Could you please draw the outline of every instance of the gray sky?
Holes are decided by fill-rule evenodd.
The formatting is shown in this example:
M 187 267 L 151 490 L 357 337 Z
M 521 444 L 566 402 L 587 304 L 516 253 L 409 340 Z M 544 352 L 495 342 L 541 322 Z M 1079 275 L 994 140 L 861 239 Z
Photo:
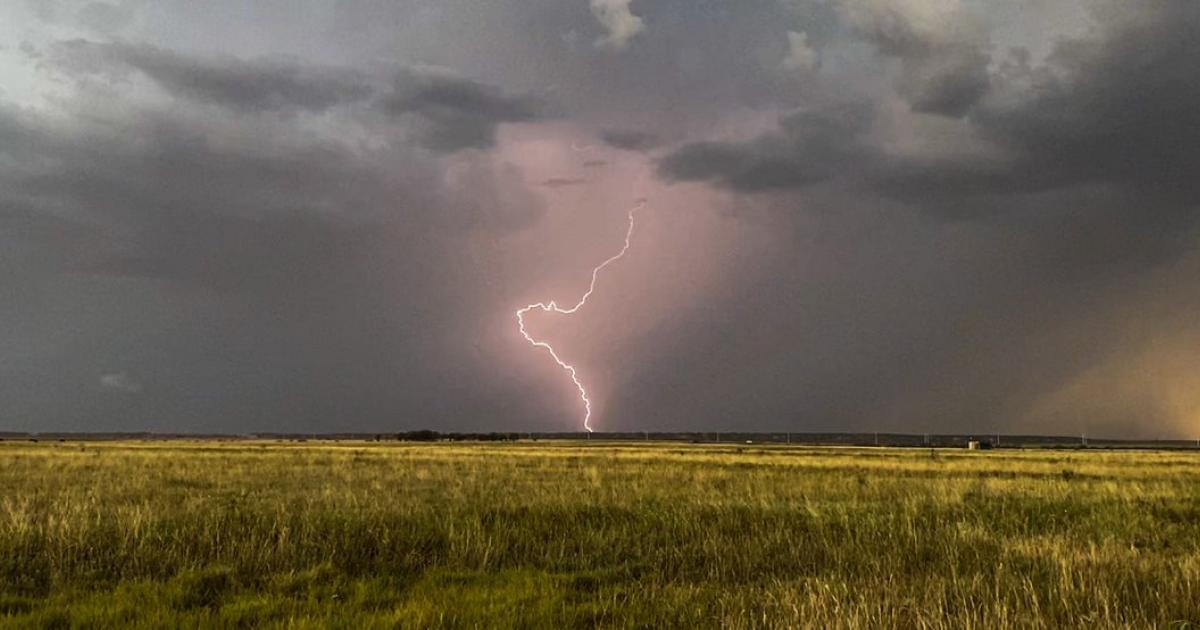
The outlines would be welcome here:
M 518 335 L 514 310 L 531 302 L 575 303 L 595 265 L 620 249 L 628 208 L 645 198 L 628 255 L 607 269 L 587 306 L 571 317 L 530 314 L 529 328 L 580 370 L 601 430 L 841 430 L 1080 433 L 1141 437 L 1194 437 L 1200 430 L 1200 333 L 1196 212 L 1200 189 L 1200 5 L 1192 2 L 905 0 L 703 0 L 155 1 L 0 0 L 0 430 L 207 431 L 576 430 L 581 404 L 566 374 Z

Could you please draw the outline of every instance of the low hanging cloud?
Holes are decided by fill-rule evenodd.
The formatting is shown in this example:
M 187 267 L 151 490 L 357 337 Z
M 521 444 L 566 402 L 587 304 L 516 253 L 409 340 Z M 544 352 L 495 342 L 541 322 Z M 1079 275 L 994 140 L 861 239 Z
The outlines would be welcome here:
M 595 41 L 597 47 L 614 51 L 619 51 L 625 49 L 631 40 L 645 30 L 645 25 L 642 18 L 632 13 L 630 6 L 633 0 L 590 0 L 590 6 L 592 13 L 605 31 L 605 35 Z
M 792 113 L 780 119 L 780 132 L 766 134 L 746 142 L 701 142 L 684 145 L 663 158 L 658 165 L 659 175 L 671 181 L 707 181 L 742 192 L 758 192 L 803 187 L 844 175 L 870 157 L 872 149 L 863 138 L 874 118 L 874 112 L 868 103 L 852 102 Z
M 624 150 L 635 151 L 645 151 L 659 146 L 663 141 L 656 135 L 645 131 L 625 129 L 608 129 L 600 132 L 600 139 L 608 146 Z
M 219 106 L 244 113 L 284 113 L 302 111 L 319 115 L 336 108 L 368 103 L 387 117 L 411 123 L 422 147 L 447 154 L 465 149 L 492 147 L 499 124 L 536 121 L 547 116 L 547 105 L 530 96 L 506 94 L 493 86 L 437 70 L 405 68 L 394 72 L 392 78 L 373 76 L 348 68 L 318 66 L 293 59 L 258 58 L 244 59 L 228 56 L 189 56 L 152 46 L 72 40 L 53 44 L 46 64 L 73 77 L 120 81 L 128 71 L 139 72 L 173 97 Z
M 320 67 L 285 58 L 245 60 L 230 56 L 198 57 L 188 56 L 147 44 L 102 43 L 85 40 L 71 40 L 56 44 L 51 49 L 52 62 L 59 68 L 77 74 L 113 74 L 131 70 L 141 72 L 167 92 L 242 111 L 275 111 L 295 109 L 319 113 L 338 105 L 365 100 L 375 92 L 366 76 L 344 68 Z
M 1019 49 L 986 78 L 987 91 L 955 103 L 968 108 L 954 133 L 975 137 L 974 145 L 988 148 L 969 155 L 928 142 L 919 149 L 899 151 L 881 142 L 871 128 L 880 106 L 862 100 L 855 115 L 840 104 L 781 116 L 779 129 L 748 141 L 688 143 L 661 159 L 658 172 L 669 181 L 708 181 L 743 192 L 806 187 L 831 178 L 859 181 L 881 194 L 908 201 L 950 201 L 1034 193 L 1091 184 L 1131 187 L 1157 198 L 1195 200 L 1200 190 L 1188 167 L 1200 161 L 1200 66 L 1192 62 L 1200 46 L 1189 34 L 1200 22 L 1200 9 L 1175 5 L 1135 19 L 1113 14 L 1095 35 L 1061 42 L 1041 65 L 1033 65 Z M 920 29 L 885 19 L 874 34 L 889 55 L 928 51 L 932 59 L 944 53 L 953 59 L 958 52 L 947 51 L 940 40 L 925 42 Z
M 999 65 L 988 94 L 967 112 L 970 129 L 998 149 L 997 155 L 972 159 L 939 155 L 887 156 L 886 167 L 877 182 L 883 192 L 909 198 L 924 191 L 958 197 L 1035 193 L 1088 185 L 1104 185 L 1154 198 L 1159 210 L 1200 201 L 1200 188 L 1190 170 L 1200 159 L 1200 65 L 1195 63 L 1200 45 L 1192 35 L 1200 24 L 1200 6 L 1169 4 L 1147 14 L 1105 14 L 1095 34 L 1061 41 L 1042 64 L 1034 65 L 1025 51 L 1017 50 Z
M 451 152 L 467 148 L 486 148 L 494 145 L 496 130 L 500 123 L 530 122 L 545 117 L 544 105 L 532 97 L 507 95 L 494 87 L 457 77 L 432 73 L 404 73 L 395 83 L 392 91 L 381 99 L 380 106 L 386 114 L 397 117 L 416 116 L 421 124 L 421 142 L 427 148 L 442 152 Z

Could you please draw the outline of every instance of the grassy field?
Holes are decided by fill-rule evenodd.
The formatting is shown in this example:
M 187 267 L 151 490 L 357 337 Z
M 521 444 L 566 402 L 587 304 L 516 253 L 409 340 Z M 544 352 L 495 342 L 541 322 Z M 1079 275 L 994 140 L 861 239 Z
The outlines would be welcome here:
M 0 444 L 0 627 L 214 625 L 382 627 L 1090 627 L 1200 626 L 1200 453 L 812 448 L 665 444 L 426 444 L 194 442 L 94 443 L 4 442 Z

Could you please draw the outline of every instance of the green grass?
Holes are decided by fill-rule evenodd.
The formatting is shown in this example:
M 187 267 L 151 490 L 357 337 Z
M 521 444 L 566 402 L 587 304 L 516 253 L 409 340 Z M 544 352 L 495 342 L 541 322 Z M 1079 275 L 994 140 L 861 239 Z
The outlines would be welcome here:
M 58 443 L 0 442 L 0 627 L 190 626 L 437 627 L 1197 627 L 1200 623 L 1200 454 L 1183 452 L 970 451 L 638 444 L 367 444 L 214 442 Z

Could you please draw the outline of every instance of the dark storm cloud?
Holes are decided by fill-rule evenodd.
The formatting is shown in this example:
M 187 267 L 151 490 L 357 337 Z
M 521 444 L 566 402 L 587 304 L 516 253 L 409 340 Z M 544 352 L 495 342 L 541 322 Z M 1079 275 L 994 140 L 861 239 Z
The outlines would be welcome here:
M 1200 161 L 1200 47 L 1193 35 L 1200 26 L 1200 10 L 1193 4 L 1137 5 L 1104 2 L 1093 7 L 1096 27 L 1056 38 L 1043 59 L 1019 48 L 996 58 L 986 75 L 990 53 L 986 34 L 947 37 L 944 29 L 912 31 L 908 22 L 882 22 L 874 32 L 857 23 L 853 35 L 870 42 L 882 60 L 898 64 L 889 86 L 912 114 L 899 114 L 884 95 L 858 102 L 870 113 L 853 118 L 861 124 L 830 124 L 820 106 L 782 117 L 778 130 L 744 141 L 686 142 L 659 161 L 659 174 L 667 180 L 708 182 L 747 195 L 732 202 L 751 220 L 770 220 L 784 230 L 823 235 L 797 243 L 798 254 L 746 263 L 768 288 L 769 299 L 752 282 L 653 333 L 668 350 L 630 384 L 617 413 L 631 413 L 656 395 L 642 382 L 690 392 L 675 418 L 699 415 L 781 417 L 823 428 L 991 426 L 996 430 L 1091 431 L 1149 435 L 1154 427 L 1183 426 L 1192 416 L 1143 403 L 1168 394 L 1150 387 L 1134 405 L 1104 386 L 1079 387 L 1101 368 L 1130 379 L 1145 365 L 1136 348 L 1190 332 L 1152 304 L 1196 302 L 1198 296 L 1191 283 L 1162 280 L 1195 263 L 1200 188 L 1191 173 Z M 808 280 L 802 270 L 833 259 L 848 264 L 826 284 Z M 691 387 L 686 383 L 724 379 L 733 364 L 746 366 L 745 383 Z M 1163 373 L 1164 378 L 1190 382 L 1188 375 Z M 775 385 L 778 377 L 798 385 Z
M 1150 15 L 1112 17 L 1098 37 L 1061 41 L 1045 63 L 1032 67 L 1026 54 L 1016 50 L 987 82 L 993 85 L 983 100 L 969 99 L 966 125 L 994 146 L 992 154 L 969 156 L 934 151 L 898 153 L 882 146 L 856 142 L 862 128 L 833 125 L 804 113 L 782 118 L 779 131 L 746 142 L 696 143 L 683 146 L 662 160 L 660 173 L 672 180 L 709 180 L 742 191 L 803 187 L 833 176 L 864 180 L 881 193 L 914 203 L 1035 193 L 1064 187 L 1097 184 L 1135 187 L 1158 199 L 1194 200 L 1197 189 L 1190 170 L 1200 159 L 1200 65 L 1195 63 L 1200 47 L 1192 34 L 1200 23 L 1200 9 L 1190 4 L 1169 4 Z M 884 51 L 907 55 L 928 50 L 920 41 L 911 41 L 904 32 L 876 34 Z M 838 165 L 839 169 L 817 168 L 822 164 Z
M 226 291 L 281 293 L 325 284 L 327 280 L 338 277 L 357 261 L 355 257 L 377 245 L 375 233 L 366 227 L 354 227 L 315 217 L 289 216 L 252 219 L 232 216 L 179 214 L 160 216 L 139 226 L 135 239 L 118 244 L 110 251 L 86 255 L 65 269 L 71 273 L 168 280 L 172 283 Z
M 509 122 L 529 122 L 544 117 L 544 106 L 534 98 L 508 95 L 495 87 L 464 79 L 431 73 L 405 73 L 397 81 L 392 92 L 381 100 L 382 110 L 392 116 L 417 115 L 425 122 L 422 138 L 423 145 L 433 150 L 447 152 L 470 148 L 488 148 L 494 144 L 498 124 Z
M 913 110 L 922 113 L 938 114 L 955 117 L 964 115 L 987 91 L 989 84 L 988 66 L 990 61 L 989 56 L 978 48 L 954 46 L 948 48 L 924 54 L 917 58 L 906 58 L 903 72 L 899 81 L 899 91 L 910 103 Z
M 77 91 L 50 114 L 0 103 L 0 291 L 8 297 L 0 307 L 6 330 L 0 395 L 13 402 L 5 412 L 25 429 L 41 429 L 49 417 L 65 429 L 94 430 L 145 428 L 220 431 L 278 427 L 278 418 L 299 429 L 330 430 L 344 410 L 354 408 L 355 422 L 389 428 L 418 420 L 397 410 L 450 422 L 479 415 L 454 410 L 456 404 L 493 406 L 488 387 L 465 397 L 442 389 L 479 367 L 470 361 L 477 317 L 491 311 L 492 290 L 463 281 L 455 249 L 457 240 L 475 229 L 495 235 L 524 228 L 538 217 L 542 207 L 513 165 L 494 166 L 488 157 L 440 158 L 410 144 L 393 122 L 352 107 L 360 96 L 315 79 L 325 72 L 296 62 L 273 80 L 262 76 L 283 66 L 232 59 L 229 73 L 191 90 L 160 83 L 173 98 L 165 107 L 113 89 L 124 79 L 105 72 L 124 61 L 97 59 L 102 71 L 79 76 L 59 51 L 51 70 L 72 69 Z M 471 101 L 445 95 L 458 83 L 447 77 L 426 98 L 467 108 Z M 210 58 L 171 54 L 173 67 L 216 69 Z M 113 396 L 113 374 L 138 381 L 138 397 Z M 446 167 L 467 170 L 460 183 L 447 182 Z M 319 123 L 293 113 L 297 110 L 324 112 Z M 463 82 L 487 98 L 493 94 L 483 83 Z M 388 139 L 367 145 L 357 140 L 365 135 Z M 529 406 L 511 405 L 512 413 L 529 413 Z M 273 87 L 256 89 L 259 78 Z M 101 47 L 95 57 L 116 52 Z
M 948 0 L 643 0 L 619 4 L 640 20 L 620 45 L 595 46 L 606 31 L 586 1 L 517 0 L 386 3 L 190 2 L 33 4 L 28 11 L 55 19 L 52 25 L 0 9 L 0 31 L 22 47 L 0 51 L 0 152 L 0 395 L 17 429 L 106 428 L 215 430 L 566 429 L 576 427 L 572 394 L 535 352 L 496 366 L 478 346 L 484 335 L 506 335 L 512 296 L 578 281 L 566 267 L 601 253 L 599 232 L 575 241 L 542 205 L 563 196 L 650 196 L 633 248 L 593 307 L 599 326 L 563 326 L 603 350 L 578 357 L 597 382 L 598 424 L 607 428 L 1077 432 L 1089 420 L 1116 434 L 1150 436 L 1200 405 L 1195 395 L 1169 413 L 1155 411 L 1199 383 L 1148 359 L 1196 338 L 1196 164 L 1200 163 L 1200 24 L 1195 3 L 1023 2 L 1018 6 Z M 650 161 L 664 181 L 711 183 L 721 195 L 692 186 L 629 191 Z M 687 297 L 646 321 L 642 306 L 666 299 L 657 288 L 678 285 Z M 586 156 L 569 148 L 591 130 L 606 130 Z M 1140 374 L 1135 397 L 1113 394 L 1114 387 Z M 671 268 L 682 251 L 711 264 Z M 547 168 L 523 173 L 510 150 Z M 111 386 L 118 375 L 138 384 L 136 396 Z M 551 266 L 530 241 L 562 255 Z
M 661 139 L 654 134 L 637 130 L 608 129 L 600 132 L 600 139 L 607 145 L 621 149 L 635 151 L 643 151 L 654 148 L 661 144 Z
M 74 40 L 53 45 L 51 64 L 75 76 L 107 75 L 115 81 L 123 71 L 137 70 L 174 96 L 227 107 L 241 112 L 274 112 L 297 110 L 320 113 L 342 105 L 371 101 L 385 114 L 414 124 L 423 146 L 434 151 L 445 152 L 493 146 L 498 125 L 510 122 L 529 122 L 545 117 L 549 107 L 532 97 L 506 94 L 494 86 L 436 71 L 407 69 L 396 72 L 386 92 L 377 89 L 376 83 L 386 83 L 349 68 L 322 67 L 289 59 L 250 59 L 187 56 L 145 44 L 105 43 Z
M 1023 181 L 1026 189 L 1038 190 L 1094 182 L 1114 183 L 1179 195 L 1192 202 L 1199 190 L 1191 173 L 1200 159 L 1200 81 L 1200 44 L 1193 35 L 1200 26 L 1200 6 L 1190 3 L 1166 3 L 1146 14 L 1110 16 L 1101 37 L 1061 41 L 1044 65 L 1032 66 L 1019 51 L 1001 68 L 995 93 L 972 112 L 972 122 L 981 132 L 1014 154 L 1006 164 L 979 182 L 967 175 L 964 190 L 1001 192 L 1014 189 L 1013 181 Z M 971 166 L 942 165 L 943 170 L 955 177 Z
M 702 142 L 685 145 L 663 158 L 659 164 L 659 174 L 673 181 L 709 181 L 741 191 L 762 191 L 800 187 L 843 175 L 871 157 L 869 147 L 863 145 L 861 138 L 873 118 L 870 107 L 861 103 L 847 103 L 836 106 L 791 114 L 780 119 L 780 132 L 763 136 L 751 141 L 738 143 Z
M 958 117 L 966 113 L 987 91 L 989 84 L 988 66 L 991 60 L 987 38 L 964 9 L 937 3 L 923 4 L 877 0 L 844 0 L 841 5 L 842 11 L 852 31 L 875 46 L 882 55 L 899 60 L 902 69 L 896 83 L 897 92 L 905 98 L 916 112 Z
M 98 133 L 75 134 L 37 123 L 11 110 L 0 110 L 1 156 L 21 158 L 20 165 L 0 171 L 0 204 L 9 210 L 8 219 L 22 224 L 31 235 L 42 235 L 54 225 L 61 225 L 63 250 L 53 257 L 75 272 L 167 278 L 201 286 L 274 290 L 332 272 L 375 239 L 381 224 L 410 223 L 429 231 L 457 230 L 482 223 L 495 228 L 519 228 L 537 216 L 537 204 L 530 199 L 524 210 L 504 214 L 484 206 L 447 203 L 444 194 L 427 183 L 439 173 L 437 166 L 397 149 L 363 152 L 336 142 L 297 144 L 265 141 L 218 147 L 205 138 L 213 129 L 171 115 L 151 114 L 139 122 L 135 133 L 120 136 Z M 107 247 L 75 248 L 80 231 L 107 236 Z M 507 183 L 480 181 L 480 194 Z
M 1015 214 L 1037 209 L 1051 216 L 1069 216 L 1042 238 L 1044 248 L 1032 254 L 1044 265 L 1043 281 L 1070 282 L 1137 271 L 1172 260 L 1193 250 L 1200 188 L 1192 172 L 1200 160 L 1200 113 L 1200 46 L 1192 35 L 1200 24 L 1200 12 L 1195 5 L 1167 4 L 1150 13 L 1108 15 L 1100 37 L 1062 41 L 1043 64 L 1033 66 L 1023 52 L 1017 51 L 998 69 L 993 93 L 971 111 L 972 128 L 999 148 L 998 154 L 984 159 L 886 156 L 873 180 L 880 192 L 942 214 Z M 1036 201 L 1041 198 L 1055 199 L 1059 205 L 1047 208 Z
M 273 111 L 295 108 L 319 113 L 339 104 L 364 100 L 372 94 L 373 88 L 365 77 L 348 69 L 326 68 L 303 64 L 295 60 L 244 60 L 228 56 L 207 58 L 187 56 L 146 44 L 100 43 L 83 40 L 72 40 L 55 45 L 53 52 L 59 66 L 78 73 L 110 72 L 131 69 L 141 72 L 169 92 L 244 111 Z
M 70 271 L 169 278 L 199 285 L 250 285 L 268 288 L 284 277 L 303 278 L 320 266 L 323 256 L 338 254 L 340 223 L 353 219 L 353 214 L 411 197 L 407 191 L 385 185 L 380 173 L 341 148 L 330 145 L 290 149 L 216 149 L 203 140 L 203 130 L 169 118 L 150 117 L 129 137 L 93 133 L 76 135 L 47 126 L 26 125 L 7 111 L 0 111 L 0 128 L 16 128 L 25 142 L 0 149 L 8 157 L 20 156 L 26 165 L 0 172 L 0 180 L 5 182 L 0 204 L 30 217 L 66 216 L 81 226 L 65 231 L 57 244 L 63 249 L 52 256 Z M 80 248 L 71 232 L 90 232 L 90 247 Z

